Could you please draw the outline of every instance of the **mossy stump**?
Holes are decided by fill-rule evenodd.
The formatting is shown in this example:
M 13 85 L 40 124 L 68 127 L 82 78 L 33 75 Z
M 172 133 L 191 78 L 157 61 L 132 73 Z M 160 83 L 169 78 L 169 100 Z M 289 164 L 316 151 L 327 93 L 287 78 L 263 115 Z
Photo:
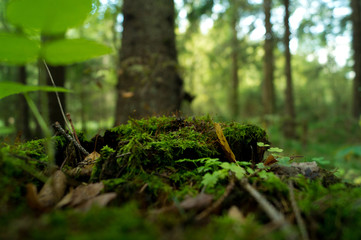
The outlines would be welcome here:
M 176 161 L 184 159 L 217 158 L 221 161 L 228 161 L 217 138 L 214 127 L 214 122 L 208 117 L 197 118 L 155 117 L 139 120 L 130 120 L 128 124 L 122 125 L 106 131 L 103 137 L 97 139 L 97 148 L 103 158 L 98 162 L 97 167 L 102 169 L 96 169 L 98 176 L 93 176 L 100 180 L 118 177 L 125 173 L 142 171 L 146 172 L 157 171 L 166 168 L 188 167 L 177 165 Z M 262 161 L 265 148 L 261 148 L 257 146 L 257 142 L 268 143 L 266 132 L 262 129 L 254 125 L 233 122 L 221 124 L 225 136 L 237 160 L 251 162 L 254 164 Z M 92 139 L 91 144 L 95 143 L 95 139 Z

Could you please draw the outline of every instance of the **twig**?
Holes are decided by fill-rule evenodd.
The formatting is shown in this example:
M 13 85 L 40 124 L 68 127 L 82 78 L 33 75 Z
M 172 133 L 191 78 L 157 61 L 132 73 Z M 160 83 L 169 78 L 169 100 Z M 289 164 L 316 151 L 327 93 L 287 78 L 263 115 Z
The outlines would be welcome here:
M 73 124 L 72 121 L 70 114 L 71 113 L 67 113 L 66 116 L 70 124 L 72 129 L 73 135 L 76 141 L 80 144 L 80 142 L 78 138 Z
M 272 219 L 273 223 L 277 225 L 280 225 L 282 230 L 286 235 L 287 239 L 295 239 L 296 237 L 295 235 L 290 228 L 289 224 L 286 220 L 283 214 L 278 211 L 277 210 L 273 205 L 269 203 L 265 197 L 260 194 L 257 190 L 250 185 L 247 178 L 243 178 L 241 181 L 242 186 L 247 190 L 250 194 L 258 203 L 262 209 L 263 209 L 270 219 Z
M 266 198 L 261 195 L 256 189 L 251 186 L 246 178 L 245 178 L 241 180 L 242 185 L 250 194 L 259 204 L 261 207 L 272 220 L 273 221 L 277 223 L 286 223 L 285 217 L 279 212 L 276 209 L 273 205 L 268 202 Z
M 64 121 L 68 129 L 72 132 L 70 127 L 69 126 L 66 118 L 65 115 L 62 105 L 61 101 L 60 100 L 59 95 L 57 91 L 55 91 L 56 96 L 61 112 L 64 119 Z M 56 85 L 54 81 L 51 73 L 44 59 L 43 58 L 43 62 L 47 71 L 51 81 L 54 87 L 56 87 Z
M 66 133 L 64 129 L 63 129 L 59 123 L 60 122 L 55 122 L 54 126 L 61 134 L 75 145 L 83 154 L 88 155 L 89 155 L 89 152 L 82 147 L 73 137 Z
M 195 219 L 198 221 L 202 220 L 205 218 L 218 208 L 229 195 L 234 187 L 235 183 L 234 180 L 234 176 L 231 176 L 230 179 L 229 183 L 227 186 L 225 191 L 223 195 L 209 207 L 204 210 L 199 214 L 197 215 Z
M 288 185 L 289 185 L 290 199 L 293 210 L 295 214 L 296 220 L 303 240 L 308 240 L 310 239 L 304 222 L 301 216 L 300 211 L 296 202 L 294 193 L 294 189 L 293 184 L 291 180 L 289 180 Z
M 116 158 L 119 158 L 124 156 L 131 155 L 131 152 L 126 152 L 128 153 L 119 154 L 121 155 L 116 155 Z

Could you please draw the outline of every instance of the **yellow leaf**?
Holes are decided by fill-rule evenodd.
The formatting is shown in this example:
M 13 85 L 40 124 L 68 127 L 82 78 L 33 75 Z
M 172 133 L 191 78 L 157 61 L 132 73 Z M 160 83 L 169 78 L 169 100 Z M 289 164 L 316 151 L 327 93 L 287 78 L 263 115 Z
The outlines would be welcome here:
M 235 162 L 236 164 L 236 159 L 234 154 L 231 149 L 224 135 L 221 127 L 220 124 L 216 123 L 214 123 L 215 128 L 217 136 L 218 139 L 224 152 L 226 157 L 230 162 Z

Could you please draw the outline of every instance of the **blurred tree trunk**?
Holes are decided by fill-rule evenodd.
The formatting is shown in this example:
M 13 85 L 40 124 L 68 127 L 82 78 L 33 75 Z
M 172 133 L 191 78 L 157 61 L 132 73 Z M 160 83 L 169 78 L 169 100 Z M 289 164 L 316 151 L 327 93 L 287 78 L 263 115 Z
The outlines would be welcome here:
M 352 15 L 353 37 L 352 41 L 353 51 L 354 64 L 353 69 L 355 73 L 353 88 L 353 116 L 357 119 L 359 119 L 361 114 L 361 4 L 360 0 L 351 0 Z
M 240 111 L 239 107 L 239 96 L 238 92 L 239 88 L 239 83 L 238 68 L 239 70 L 238 61 L 239 49 L 238 32 L 237 25 L 238 27 L 239 15 L 239 9 L 238 0 L 232 0 L 230 1 L 231 7 L 231 22 L 232 38 L 231 43 L 232 49 L 231 58 L 232 62 L 231 75 L 231 94 L 230 105 L 232 117 L 235 118 L 237 117 Z
M 264 73 L 263 92 L 263 96 L 264 114 L 271 114 L 275 113 L 275 101 L 274 78 L 274 56 L 273 52 L 274 44 L 274 39 L 272 29 L 271 16 L 272 0 L 264 0 L 263 5 L 264 5 L 265 21 L 266 35 L 265 33 L 264 52 L 265 52 L 264 59 Z
M 123 13 L 124 17 L 122 39 L 122 46 L 119 53 L 120 57 L 118 73 L 117 96 L 115 123 L 116 125 L 124 123 L 128 120 L 129 116 L 138 118 L 156 114 L 170 114 L 179 110 L 182 98 L 182 89 L 183 81 L 179 76 L 177 70 L 178 67 L 174 28 L 175 26 L 175 12 L 173 0 L 124 0 L 123 5 Z
M 29 126 L 30 121 L 29 108 L 25 98 L 23 94 L 19 94 L 21 95 L 18 95 L 18 104 L 19 102 L 18 109 L 19 112 L 17 116 L 16 126 L 17 130 L 22 132 L 22 137 L 24 140 L 28 140 L 32 138 L 30 128 L 30 124 Z M 19 66 L 18 68 L 17 66 L 18 75 L 17 73 L 18 82 L 23 84 L 27 84 L 26 78 L 27 79 L 26 67 L 24 66 Z
M 293 87 L 292 78 L 291 59 L 290 48 L 289 43 L 290 45 L 290 38 L 289 15 L 289 0 L 284 0 L 285 13 L 284 17 L 284 21 L 285 31 L 284 36 L 285 58 L 285 73 L 286 79 L 285 102 L 285 116 L 286 116 L 284 128 L 284 133 L 286 137 L 293 138 L 295 137 L 295 120 L 296 116 L 295 112 L 294 101 Z

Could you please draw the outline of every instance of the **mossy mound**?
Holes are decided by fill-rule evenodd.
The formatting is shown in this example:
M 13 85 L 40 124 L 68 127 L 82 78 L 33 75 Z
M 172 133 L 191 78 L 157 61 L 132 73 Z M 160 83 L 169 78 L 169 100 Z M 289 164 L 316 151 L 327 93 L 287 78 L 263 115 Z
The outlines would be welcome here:
M 132 120 L 127 124 L 109 130 L 105 132 L 104 136 L 97 139 L 97 143 L 99 151 L 110 151 L 101 148 L 105 146 L 114 150 L 112 153 L 102 158 L 103 166 L 102 164 L 99 179 L 106 179 L 113 178 L 118 175 L 120 171 L 127 172 L 136 172 L 143 171 L 148 172 L 159 171 L 169 168 L 177 167 L 176 161 L 183 159 L 217 158 L 221 161 L 227 161 L 227 160 L 218 140 L 214 127 L 214 123 L 209 117 L 197 118 L 171 118 L 167 117 L 157 118 L 153 117 L 148 119 L 138 120 Z M 256 142 L 268 142 L 266 132 L 262 129 L 256 126 L 247 124 L 234 123 L 222 124 L 224 134 L 235 154 L 237 160 L 257 163 L 261 161 L 263 157 L 264 149 L 259 148 Z
M 75 212 L 80 209 L 74 204 L 64 204 L 45 213 L 30 209 L 25 200 L 26 191 L 25 183 L 34 183 L 41 188 L 43 184 L 40 176 L 49 176 L 48 157 L 44 148 L 44 139 L 13 146 L 4 144 L 0 150 L 0 186 L 3 192 L 0 203 L 5 207 L 0 208 L 0 239 L 35 239 L 51 237 L 53 239 L 76 238 L 102 238 L 115 239 L 121 237 L 132 239 L 323 239 L 360 239 L 361 233 L 352 230 L 361 227 L 360 188 L 343 183 L 332 172 L 319 168 L 316 163 L 290 163 L 285 166 L 280 162 L 265 167 L 264 154 L 269 144 L 266 132 L 257 126 L 237 123 L 220 123 L 224 135 L 237 161 L 233 162 L 227 156 L 225 149 L 216 133 L 214 122 L 209 117 L 193 118 L 162 117 L 138 120 L 131 120 L 126 124 L 107 130 L 103 136 L 96 136 L 88 142 L 80 135 L 81 144 L 88 152 L 97 152 L 101 156 L 91 153 L 92 157 L 82 155 L 73 144 L 68 142 L 61 135 L 53 138 L 56 149 L 56 162 L 63 167 L 63 171 L 69 174 L 66 192 L 72 192 L 78 186 L 90 186 L 92 182 L 104 184 L 103 193 L 116 192 L 117 196 L 106 209 L 93 208 L 85 213 Z M 82 175 L 73 169 L 86 169 L 91 170 Z M 25 223 L 21 219 L 27 219 Z

